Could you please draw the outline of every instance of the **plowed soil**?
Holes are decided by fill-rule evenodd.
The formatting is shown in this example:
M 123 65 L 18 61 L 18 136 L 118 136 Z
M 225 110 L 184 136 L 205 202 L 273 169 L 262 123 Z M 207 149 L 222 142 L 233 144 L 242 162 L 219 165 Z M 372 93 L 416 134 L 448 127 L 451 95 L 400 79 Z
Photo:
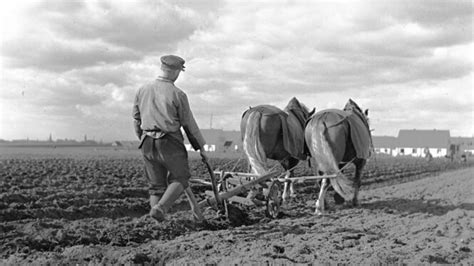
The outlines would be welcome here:
M 147 186 L 142 171 L 142 163 L 138 153 L 127 151 L 80 152 L 76 151 L 8 152 L 4 150 L 0 158 L 0 235 L 1 258 L 3 264 L 47 263 L 58 264 L 116 263 L 217 264 L 221 265 L 240 264 L 346 263 L 352 264 L 431 263 L 473 264 L 474 196 L 473 162 L 452 162 L 443 158 L 429 162 L 412 158 L 378 158 L 369 162 L 364 177 L 359 207 L 355 208 L 345 205 L 335 205 L 330 192 L 328 196 L 328 210 L 324 216 L 314 216 L 314 206 L 318 191 L 314 184 L 301 184 L 297 185 L 298 196 L 282 206 L 282 214 L 276 219 L 267 218 L 263 207 L 230 206 L 236 216 L 229 221 L 221 217 L 212 209 L 205 209 L 206 222 L 198 223 L 193 220 L 185 196 L 178 200 L 164 223 L 157 223 L 148 216 Z M 245 171 L 245 162 L 220 157 L 210 161 L 215 168 Z M 207 179 L 204 166 L 197 160 L 191 160 L 194 176 Z M 208 187 L 192 185 L 199 201 L 205 199 L 204 191 Z M 302 163 L 296 171 L 296 175 L 310 175 L 312 170 Z

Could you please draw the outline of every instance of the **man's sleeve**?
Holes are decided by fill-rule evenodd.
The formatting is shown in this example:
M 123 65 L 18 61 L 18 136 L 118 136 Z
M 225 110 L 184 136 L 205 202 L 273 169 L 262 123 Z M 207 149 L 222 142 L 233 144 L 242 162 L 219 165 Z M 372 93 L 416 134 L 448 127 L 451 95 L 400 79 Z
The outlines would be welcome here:
M 134 102 L 132 110 L 133 124 L 135 133 L 137 136 L 140 140 L 143 132 L 141 128 L 141 119 L 139 107 L 139 91 L 137 91 L 134 101 Z
M 182 126 L 194 150 L 198 150 L 205 145 L 205 141 L 196 122 L 194 118 L 191 110 L 189 104 L 186 94 L 182 94 L 180 98 L 180 105 L 178 109 L 179 118 Z

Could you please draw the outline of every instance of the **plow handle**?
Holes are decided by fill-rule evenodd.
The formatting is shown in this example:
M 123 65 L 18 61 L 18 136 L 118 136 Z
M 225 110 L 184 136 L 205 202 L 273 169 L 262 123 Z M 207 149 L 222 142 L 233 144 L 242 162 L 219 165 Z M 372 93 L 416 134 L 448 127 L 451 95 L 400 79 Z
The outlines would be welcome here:
M 217 186 L 217 182 L 215 177 L 214 172 L 208 161 L 203 157 L 202 160 L 206 166 L 208 171 L 210 175 L 212 188 L 213 190 L 215 200 L 216 198 L 217 208 L 220 210 L 224 210 L 221 198 L 218 191 Z

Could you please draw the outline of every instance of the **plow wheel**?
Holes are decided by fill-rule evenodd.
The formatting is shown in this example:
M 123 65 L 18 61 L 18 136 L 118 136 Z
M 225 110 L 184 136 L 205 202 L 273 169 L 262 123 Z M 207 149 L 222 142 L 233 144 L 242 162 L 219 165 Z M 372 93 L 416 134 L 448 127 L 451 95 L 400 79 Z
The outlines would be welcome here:
M 266 215 L 271 218 L 275 219 L 279 216 L 282 200 L 281 184 L 279 181 L 275 180 L 271 182 L 271 183 L 266 194 Z
M 227 181 L 227 180 L 233 177 L 232 174 L 225 174 L 224 176 L 222 172 L 221 175 L 221 182 L 219 182 L 218 187 L 218 191 L 223 192 L 230 190 L 234 188 L 236 187 Z

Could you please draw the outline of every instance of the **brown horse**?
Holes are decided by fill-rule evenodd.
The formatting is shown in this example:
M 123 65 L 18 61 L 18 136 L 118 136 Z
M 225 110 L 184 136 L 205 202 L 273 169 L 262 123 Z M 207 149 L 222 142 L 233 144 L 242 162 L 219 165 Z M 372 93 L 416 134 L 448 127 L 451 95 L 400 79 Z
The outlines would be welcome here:
M 372 140 L 368 122 L 368 109 L 364 113 L 355 102 L 350 99 L 343 110 L 333 109 L 322 110 L 314 115 L 308 122 L 305 129 L 305 139 L 312 158 L 315 164 L 315 175 L 326 175 L 337 174 L 336 178 L 331 178 L 330 181 L 336 192 L 346 200 L 352 200 L 352 206 L 358 206 L 358 194 L 361 182 L 361 175 L 367 160 L 370 156 L 372 152 Z M 316 205 L 315 213 L 319 215 L 324 213 L 324 200 L 326 191 L 328 186 L 326 178 L 322 180 L 319 196 Z M 356 166 L 355 175 L 353 180 L 343 174 L 340 169 L 351 162 Z
M 277 160 L 287 172 L 285 178 L 289 178 L 293 173 L 292 169 L 298 164 L 299 160 L 304 160 L 307 156 L 304 140 L 304 127 L 308 118 L 314 113 L 314 109 L 311 111 L 294 97 L 283 110 L 271 105 L 260 105 L 249 109 L 242 114 L 241 127 L 241 131 L 243 142 L 243 149 L 248 159 L 253 173 L 259 175 L 263 175 L 267 173 L 269 169 L 267 163 L 267 159 Z M 287 183 L 285 181 L 283 196 L 284 201 L 288 199 Z M 291 196 L 295 195 L 292 182 L 290 189 Z

